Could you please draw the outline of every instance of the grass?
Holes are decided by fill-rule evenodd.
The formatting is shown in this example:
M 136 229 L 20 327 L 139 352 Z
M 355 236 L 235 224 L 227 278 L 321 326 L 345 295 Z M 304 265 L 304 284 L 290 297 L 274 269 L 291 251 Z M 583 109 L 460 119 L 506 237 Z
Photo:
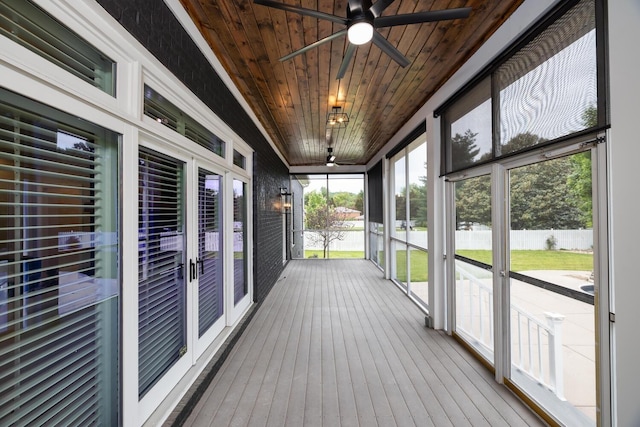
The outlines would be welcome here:
M 511 265 L 510 270 L 516 272 L 534 270 L 565 270 L 588 271 L 593 270 L 593 255 L 590 253 L 581 253 L 566 251 L 534 250 L 515 250 L 511 252 Z M 492 264 L 492 251 L 486 250 L 458 250 L 457 254 L 488 264 Z
M 330 259 L 364 259 L 364 251 L 337 251 L 333 250 L 328 253 Z M 304 258 L 324 258 L 323 250 L 305 250 Z
M 593 270 L 593 255 L 589 253 L 579 253 L 567 251 L 532 250 L 516 250 L 511 252 L 511 271 L 550 270 L 564 270 L 587 271 Z M 413 282 L 427 281 L 428 275 L 428 266 L 427 253 L 419 250 L 411 250 L 410 254 L 411 276 Z M 492 264 L 492 250 L 460 250 L 456 252 L 462 256 L 488 264 Z M 406 265 L 406 251 L 396 251 L 397 279 L 406 282 L 407 278 Z M 331 251 L 329 255 L 331 259 L 364 259 L 364 251 Z M 314 255 L 319 258 L 323 257 L 322 250 L 306 250 L 305 259 Z

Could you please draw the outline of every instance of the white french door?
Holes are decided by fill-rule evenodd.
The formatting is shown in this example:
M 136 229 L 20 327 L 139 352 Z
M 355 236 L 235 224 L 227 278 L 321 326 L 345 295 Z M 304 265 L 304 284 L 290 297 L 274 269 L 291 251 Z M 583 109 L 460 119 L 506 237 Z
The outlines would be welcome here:
M 224 173 L 214 166 L 198 162 L 195 170 L 196 176 L 194 181 L 197 197 L 193 204 L 193 223 L 197 226 L 194 230 L 197 234 L 192 241 L 193 247 L 191 252 L 193 256 L 189 261 L 189 268 L 190 292 L 193 298 L 193 313 L 194 329 L 193 338 L 195 350 L 194 358 L 199 357 L 213 341 L 223 329 L 225 325 L 224 252 L 224 232 L 223 197 L 225 193 L 224 188 Z
M 138 332 L 138 385 L 141 419 L 145 419 L 198 361 L 227 327 L 234 324 L 251 304 L 250 243 L 250 179 L 228 169 L 233 168 L 207 160 L 179 147 L 172 147 L 142 138 L 139 151 L 139 206 L 138 227 L 139 231 Z

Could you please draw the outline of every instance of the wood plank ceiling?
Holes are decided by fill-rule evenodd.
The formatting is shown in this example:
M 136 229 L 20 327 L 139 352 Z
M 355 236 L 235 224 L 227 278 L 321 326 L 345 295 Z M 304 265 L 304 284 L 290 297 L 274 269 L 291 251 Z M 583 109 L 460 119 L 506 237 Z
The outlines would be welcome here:
M 371 42 L 357 47 L 343 78 L 336 79 L 348 42 L 346 37 L 341 37 L 285 61 L 280 58 L 345 28 L 342 24 L 255 4 L 250 0 L 181 0 L 183 5 L 258 118 L 266 131 L 291 166 L 324 165 L 327 154 L 327 148 L 331 146 L 339 164 L 366 164 L 429 98 L 487 39 L 524 0 L 394 0 L 384 11 L 382 16 L 464 7 L 473 8 L 468 18 L 427 23 L 404 25 L 375 29 L 411 62 L 404 69 Z M 347 0 L 275 0 L 281 2 L 346 18 Z M 327 125 L 327 115 L 336 106 L 349 115 L 349 123 L 343 129 L 335 129 Z

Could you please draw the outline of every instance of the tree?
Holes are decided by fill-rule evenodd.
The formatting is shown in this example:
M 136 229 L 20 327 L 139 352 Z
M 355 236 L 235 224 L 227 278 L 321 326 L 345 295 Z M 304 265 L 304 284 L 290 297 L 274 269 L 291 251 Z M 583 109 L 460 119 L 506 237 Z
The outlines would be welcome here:
M 585 210 L 581 205 L 581 198 L 575 195 L 581 192 L 589 194 L 584 203 L 590 203 L 590 173 L 588 181 L 580 178 L 588 175 L 580 167 L 590 168 L 590 159 L 583 163 L 580 154 L 538 163 L 510 171 L 510 220 L 512 229 L 580 228 L 592 225 Z M 491 223 L 490 184 L 488 177 L 479 177 L 462 181 L 456 185 L 456 207 L 458 228 L 474 223 L 489 225 Z M 515 137 L 504 146 L 510 152 L 539 144 L 545 140 L 529 133 L 523 133 Z
M 451 140 L 451 150 L 452 166 L 453 170 L 473 164 L 475 158 L 481 150 L 475 145 L 477 133 L 473 133 L 469 128 L 464 135 L 456 134 Z
M 539 136 L 526 131 L 525 133 L 521 133 L 515 136 L 505 144 L 501 148 L 501 155 L 505 155 L 511 153 L 517 152 L 524 149 L 540 144 L 548 140 Z
M 569 176 L 567 181 L 569 188 L 572 193 L 578 200 L 578 205 L 582 213 L 584 222 L 586 227 L 592 227 L 593 223 L 592 185 L 591 164 L 591 156 L 590 152 L 584 152 L 571 156 L 570 160 L 572 167 L 572 172 Z M 590 106 L 582 114 L 583 125 L 587 128 L 595 127 L 597 124 L 597 110 L 595 106 Z
M 471 178 L 456 184 L 456 229 L 462 229 L 475 223 L 476 224 L 491 225 L 491 202 L 490 198 L 491 192 L 491 182 L 488 176 L 481 176 L 479 177 Z
M 567 180 L 572 170 L 569 158 L 563 157 L 516 169 L 511 172 L 510 181 L 510 190 L 511 229 L 575 229 L 585 227 L 583 217 L 578 205 L 578 200 L 568 192 Z
M 326 191 L 323 187 L 320 192 L 313 191 L 305 194 L 305 230 L 310 231 L 309 237 L 312 242 L 321 244 L 323 248 L 323 257 L 326 258 L 329 245 L 336 240 L 343 240 L 346 235 L 345 231 L 351 227 L 345 221 L 347 216 L 346 212 L 336 209 L 336 206 L 328 206 L 326 195 Z

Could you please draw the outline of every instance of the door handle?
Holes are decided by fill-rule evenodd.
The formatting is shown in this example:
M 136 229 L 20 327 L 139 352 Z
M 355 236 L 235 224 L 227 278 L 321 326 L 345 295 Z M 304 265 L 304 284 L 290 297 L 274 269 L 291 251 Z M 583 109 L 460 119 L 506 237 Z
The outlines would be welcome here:
M 189 282 L 191 282 L 195 279 L 197 278 L 197 270 L 196 265 L 191 258 L 189 261 L 189 267 L 190 273 L 189 277 Z

